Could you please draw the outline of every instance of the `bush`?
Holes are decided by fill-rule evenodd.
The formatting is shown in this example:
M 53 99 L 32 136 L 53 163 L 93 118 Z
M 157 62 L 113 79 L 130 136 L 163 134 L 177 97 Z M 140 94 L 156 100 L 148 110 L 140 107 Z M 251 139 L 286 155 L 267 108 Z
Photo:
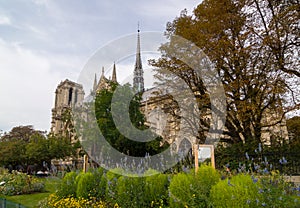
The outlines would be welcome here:
M 271 176 L 267 176 L 263 177 L 260 178 L 259 189 L 258 199 L 261 204 L 263 204 L 268 207 L 276 208 L 287 207 L 292 208 L 296 208 L 300 207 L 300 188 L 292 187 L 292 185 L 288 183 L 286 183 L 280 175 L 274 174 L 274 171 Z
M 62 198 L 72 196 L 76 197 L 77 182 L 76 184 L 77 173 L 75 172 L 70 172 L 66 174 L 62 180 L 62 181 L 58 190 L 57 195 L 61 197 Z
M 210 204 L 209 198 L 211 187 L 217 183 L 220 179 L 220 174 L 215 169 L 210 166 L 206 165 L 202 165 L 199 169 L 197 173 L 192 172 L 188 174 L 182 173 L 175 175 L 171 181 L 169 189 L 170 197 L 169 202 L 170 200 L 170 207 L 186 207 L 184 206 L 193 207 L 208 207 Z
M 98 187 L 98 193 L 97 197 L 100 199 L 104 200 L 106 196 L 107 185 L 107 181 L 106 172 L 103 172 L 103 174 L 100 179 L 100 181 Z
M 97 187 L 97 184 L 94 176 L 95 175 L 90 172 L 86 172 L 88 173 L 81 173 L 82 175 L 78 180 L 76 192 L 76 197 L 78 198 L 82 198 L 87 199 L 93 196 L 95 196 L 96 191 Z
M 194 178 L 192 174 L 180 173 L 179 173 L 172 178 L 169 188 L 169 197 L 170 207 L 184 207 L 186 206 L 195 207 L 195 194 L 193 190 Z
M 0 175 L 0 182 L 2 182 L 2 184 L 0 187 L 0 194 L 7 195 L 14 195 L 27 194 L 35 192 L 40 192 L 44 191 L 44 183 L 42 182 L 38 179 L 29 175 L 15 171 L 14 170 L 11 174 L 7 173 L 3 174 L 5 175 Z
M 106 202 L 113 204 L 117 201 L 117 186 L 118 178 L 122 175 L 116 173 L 119 172 L 121 173 L 123 171 L 120 169 L 115 169 L 111 171 L 109 171 L 102 177 L 106 177 L 104 178 L 103 178 L 101 183 L 104 183 L 102 182 L 106 181 L 106 185 L 105 196 Z
M 117 203 L 122 207 L 131 207 L 133 208 L 146 207 L 145 198 L 145 190 L 144 192 L 145 186 L 145 178 L 143 177 L 130 177 L 122 176 L 118 178 L 117 187 Z
M 300 197 L 296 195 L 299 194 L 299 190 L 297 188 L 293 188 L 287 183 L 277 177 L 269 176 L 261 176 L 259 179 L 253 176 L 238 174 L 240 175 L 233 176 L 231 180 L 227 179 L 219 182 L 219 183 L 212 187 L 210 198 L 212 203 L 214 207 L 270 207 L 274 208 L 289 207 L 293 208 L 300 207 Z
M 258 207 L 255 202 L 258 200 L 258 196 L 259 190 L 254 179 L 254 182 L 249 175 L 244 175 L 240 174 L 232 177 L 231 179 L 226 179 L 221 181 L 212 187 L 210 194 L 210 198 L 211 202 L 214 207 L 225 207 L 223 208 L 232 207 Z
M 151 207 L 159 207 L 165 205 L 167 205 L 168 201 L 168 187 L 170 183 L 169 181 L 170 176 L 166 174 L 158 174 L 146 178 L 145 181 L 145 201 L 148 206 L 151 205 Z
M 201 193 L 205 195 L 205 196 L 209 196 L 211 188 L 214 185 L 218 182 L 220 181 L 221 176 L 219 172 L 217 170 L 210 166 L 206 165 L 201 165 L 201 166 L 195 176 L 196 180 L 195 179 L 196 183 L 201 191 Z
M 95 184 L 94 190 L 96 191 L 91 193 L 93 197 L 97 197 L 95 198 L 100 199 L 104 200 L 105 198 L 106 184 L 107 182 L 105 174 L 107 172 L 102 168 L 98 168 L 91 171 L 94 176 Z

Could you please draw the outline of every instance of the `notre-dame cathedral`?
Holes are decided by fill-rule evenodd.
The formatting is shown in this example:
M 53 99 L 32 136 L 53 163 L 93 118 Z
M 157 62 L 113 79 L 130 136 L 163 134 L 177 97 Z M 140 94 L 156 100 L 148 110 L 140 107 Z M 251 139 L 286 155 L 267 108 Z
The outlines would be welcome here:
M 142 64 L 140 44 L 140 32 L 138 29 L 137 40 L 137 47 L 135 65 L 134 64 L 133 88 L 138 92 L 142 92 L 143 94 L 142 98 L 141 109 L 144 113 L 146 118 L 146 125 L 150 126 L 159 135 L 167 142 L 171 145 L 173 145 L 172 150 L 177 151 L 180 145 L 187 145 L 191 147 L 197 142 L 195 137 L 187 135 L 184 137 L 178 135 L 180 123 L 180 118 L 172 113 L 170 111 L 177 107 L 171 97 L 166 94 L 160 94 L 156 88 L 145 90 L 144 85 L 143 69 Z M 82 85 L 78 84 L 67 79 L 59 84 L 55 92 L 55 104 L 52 112 L 51 133 L 56 134 L 62 134 L 69 127 L 63 119 L 63 114 L 66 109 L 70 109 L 77 105 L 82 105 L 84 101 L 84 93 Z M 263 129 L 262 134 L 263 140 L 267 144 L 269 144 L 272 136 L 275 136 L 288 139 L 288 132 L 285 123 L 285 119 L 283 121 L 274 126 L 271 126 Z M 99 92 L 100 90 L 109 88 L 111 82 L 117 83 L 116 65 L 114 63 L 111 78 L 106 78 L 104 74 L 104 68 L 102 68 L 102 73 L 98 81 L 95 74 L 93 89 L 91 90 L 91 94 Z M 269 116 L 265 116 L 265 122 L 272 120 L 277 119 L 281 116 L 279 115 L 270 114 Z M 161 109 L 160 113 L 153 113 L 156 109 Z M 166 125 L 162 125 L 162 120 L 166 120 Z

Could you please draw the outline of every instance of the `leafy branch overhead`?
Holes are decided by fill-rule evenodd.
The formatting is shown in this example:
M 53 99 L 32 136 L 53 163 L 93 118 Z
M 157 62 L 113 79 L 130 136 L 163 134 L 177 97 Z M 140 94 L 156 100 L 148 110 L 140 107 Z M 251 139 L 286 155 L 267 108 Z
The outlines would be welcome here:
M 162 81 L 173 79 L 173 76 L 165 71 L 169 71 L 184 80 L 186 84 L 194 92 L 198 102 L 200 111 L 211 110 L 208 92 L 202 78 L 197 76 L 194 70 L 185 63 L 174 57 L 169 52 L 171 47 L 176 47 L 172 35 L 180 36 L 192 42 L 206 54 L 214 65 L 221 80 L 226 94 L 227 116 L 224 134 L 230 138 L 227 142 L 235 143 L 242 141 L 251 141 L 262 142 L 262 129 L 279 124 L 287 113 L 300 108 L 300 94 L 298 86 L 300 81 L 299 64 L 299 2 L 282 0 L 276 1 L 267 0 L 263 1 L 253 0 L 205 0 L 197 6 L 190 16 L 185 9 L 174 21 L 167 24 L 166 36 L 169 38 L 169 42 L 161 46 L 162 57 L 157 60 L 149 60 L 150 64 L 156 67 L 156 77 Z M 183 49 L 187 54 L 191 53 L 189 48 Z M 203 117 L 201 125 L 206 122 Z

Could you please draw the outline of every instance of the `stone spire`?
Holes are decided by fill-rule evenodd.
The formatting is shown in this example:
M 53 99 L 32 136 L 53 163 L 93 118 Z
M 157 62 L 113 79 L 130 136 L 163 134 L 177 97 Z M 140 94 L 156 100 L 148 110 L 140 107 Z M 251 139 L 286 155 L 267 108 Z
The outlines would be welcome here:
M 116 68 L 115 61 L 113 67 L 112 77 L 111 81 L 116 83 L 117 81 L 116 72 Z
M 104 66 L 102 66 L 102 71 L 101 78 L 99 79 L 104 78 Z
M 140 48 L 140 33 L 139 26 L 138 26 L 137 43 L 136 59 L 134 71 L 133 85 L 134 89 L 140 92 L 144 91 L 144 82 L 143 73 L 142 64 Z
M 97 76 L 95 72 L 94 82 L 93 87 L 93 92 L 96 92 L 97 88 Z

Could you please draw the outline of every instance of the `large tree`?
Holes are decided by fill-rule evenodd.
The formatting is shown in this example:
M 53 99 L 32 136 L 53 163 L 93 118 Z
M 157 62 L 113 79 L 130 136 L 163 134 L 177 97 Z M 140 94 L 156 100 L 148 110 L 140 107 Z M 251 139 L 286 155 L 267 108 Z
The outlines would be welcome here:
M 25 172 L 28 165 L 36 165 L 41 168 L 44 161 L 50 164 L 52 159 L 58 159 L 67 157 L 72 155 L 76 153 L 76 149 L 69 139 L 65 137 L 61 137 L 52 135 L 45 135 L 45 133 L 34 129 L 32 126 L 17 126 L 19 127 L 14 127 L 11 131 L 3 135 L 0 139 L 0 164 L 5 166 L 20 169 L 16 166 L 22 167 Z
M 274 125 L 280 122 L 286 112 L 299 107 L 299 90 L 295 87 L 299 79 L 299 61 L 298 57 L 299 43 L 299 13 L 299 2 L 295 1 L 268 1 L 244 0 L 240 1 L 232 0 L 205 0 L 194 9 L 193 15 L 188 15 L 186 10 L 182 11 L 181 15 L 172 22 L 167 24 L 166 35 L 171 41 L 161 47 L 162 57 L 155 61 L 149 61 L 152 65 L 157 67 L 157 77 L 161 79 L 168 79 L 170 75 L 165 74 L 166 69 L 182 79 L 196 95 L 200 110 L 206 109 L 211 110 L 213 105 L 209 105 L 209 93 L 202 79 L 189 66 L 170 54 L 170 47 L 176 47 L 172 42 L 172 35 L 180 36 L 192 42 L 206 54 L 214 65 L 224 87 L 226 97 L 227 115 L 225 135 L 229 136 L 229 142 L 261 142 L 261 136 L 262 128 Z M 203 117 L 201 121 L 202 126 L 210 126 Z M 270 116 L 272 122 L 265 122 L 266 115 Z M 190 48 L 182 48 L 187 54 L 191 53 Z
M 45 133 L 45 132 L 37 130 L 34 129 L 32 125 L 28 125 L 26 126 L 20 126 L 14 127 L 7 133 L 3 133 L 5 134 L 1 137 L 1 141 L 21 140 L 27 142 L 29 141 L 31 136 L 36 135 L 44 135 Z
M 124 134 L 130 135 L 134 134 L 134 128 L 142 130 L 148 129 L 144 124 L 145 119 L 143 115 L 140 110 L 140 99 L 141 99 L 139 94 L 133 96 L 132 91 L 130 85 L 118 86 L 119 94 L 118 99 L 114 102 L 112 102 L 113 96 L 118 85 L 112 83 L 111 89 L 104 89 L 98 92 L 95 101 L 95 112 L 97 120 L 98 125 L 101 132 L 110 145 L 115 148 L 119 151 L 125 154 L 132 156 L 138 156 L 143 157 L 147 154 L 154 155 L 162 151 L 166 147 L 161 144 L 162 139 L 158 137 L 151 141 L 147 142 L 143 142 L 143 134 L 134 135 L 140 137 L 140 141 L 133 141 L 131 137 L 127 138 Z M 125 115 L 123 111 L 124 109 L 127 113 L 129 112 L 130 121 L 124 121 Z M 129 109 L 127 109 L 126 102 L 123 102 L 132 96 L 132 100 L 130 102 Z M 114 105 L 114 116 L 112 113 L 112 105 Z M 117 129 L 116 121 L 119 121 Z M 120 128 L 122 128 L 124 132 L 120 132 Z

